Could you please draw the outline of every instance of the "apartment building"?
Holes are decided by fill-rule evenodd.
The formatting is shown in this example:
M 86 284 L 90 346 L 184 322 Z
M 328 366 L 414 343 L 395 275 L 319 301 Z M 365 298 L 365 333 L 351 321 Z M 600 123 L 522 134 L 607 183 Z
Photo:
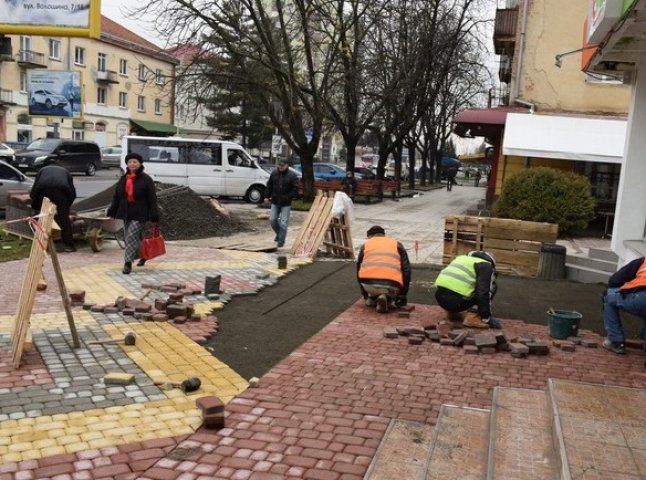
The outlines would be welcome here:
M 6 37 L 0 57 L 0 141 L 27 143 L 35 139 L 57 132 L 60 137 L 97 142 L 101 146 L 118 144 L 124 135 L 133 134 L 168 136 L 178 132 L 174 119 L 176 58 L 129 30 L 102 15 L 101 22 L 101 34 L 99 39 L 16 35 Z M 61 111 L 51 107 L 37 115 L 30 115 L 29 102 L 34 100 L 29 97 L 29 76 L 31 71 L 80 71 L 81 84 L 79 105 L 81 113 L 72 117 L 57 115 Z M 10 39 L 11 47 L 7 46 L 6 38 Z
M 495 182 L 488 193 L 490 203 L 498 196 L 506 179 L 521 169 L 536 166 L 548 166 L 582 173 L 590 178 L 600 209 L 614 211 L 622 163 L 630 89 L 623 76 L 588 73 L 581 70 L 581 51 L 584 19 L 590 11 L 590 0 L 509 0 L 499 3 L 495 19 L 493 41 L 496 54 L 500 55 L 499 78 L 502 93 L 493 108 L 481 112 L 467 111 L 455 116 L 459 131 L 486 132 L 495 149 L 492 177 Z

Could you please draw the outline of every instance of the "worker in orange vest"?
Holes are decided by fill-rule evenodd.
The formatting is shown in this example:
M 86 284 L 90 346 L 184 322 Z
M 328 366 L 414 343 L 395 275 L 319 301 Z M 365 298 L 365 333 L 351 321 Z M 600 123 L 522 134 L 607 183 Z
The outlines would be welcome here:
M 620 315 L 620 311 L 624 311 L 642 318 L 646 327 L 646 257 L 641 257 L 630 262 L 621 268 L 611 276 L 608 282 L 608 287 L 603 297 L 604 305 L 604 324 L 607 335 L 602 347 L 617 354 L 625 354 L 625 348 L 624 343 L 625 337 Z
M 367 233 L 367 240 L 361 248 L 357 261 L 357 276 L 366 305 L 372 307 L 376 307 L 377 313 L 387 313 L 390 306 L 402 306 L 406 305 L 411 276 L 411 268 L 407 252 L 401 243 L 396 240 L 385 235 L 385 230 L 380 226 L 372 226 Z

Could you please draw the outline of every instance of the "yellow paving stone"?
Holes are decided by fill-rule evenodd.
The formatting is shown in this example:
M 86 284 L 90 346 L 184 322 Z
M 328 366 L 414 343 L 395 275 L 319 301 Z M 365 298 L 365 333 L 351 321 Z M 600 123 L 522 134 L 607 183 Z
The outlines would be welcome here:
M 110 447 L 115 445 L 117 444 L 113 441 L 109 439 L 103 438 L 99 438 L 101 439 L 96 439 L 88 441 L 88 445 L 90 446 L 90 449 L 96 449 Z
M 33 442 L 33 447 L 39 449 L 44 449 L 44 448 L 57 446 L 56 441 L 53 439 L 48 439 L 50 438 L 46 439 L 40 440 Z
M 103 438 L 103 433 L 99 431 L 89 431 L 87 432 L 79 435 L 83 442 L 89 442 L 89 441 L 98 439 Z
M 26 442 L 33 443 L 37 441 L 42 440 L 48 439 L 48 434 L 45 432 L 36 432 L 32 430 L 28 433 L 20 434 L 11 437 L 14 442 Z
M 41 451 L 38 449 L 32 449 L 21 453 L 23 460 L 23 461 L 32 460 L 36 460 L 41 458 Z
M 47 447 L 40 449 L 41 458 L 47 457 L 50 456 L 59 455 L 67 453 L 65 448 L 61 446 L 53 446 L 51 447 Z
M 86 450 L 89 450 L 90 448 L 89 444 L 84 442 L 76 442 L 78 443 L 73 443 L 69 444 L 64 447 L 66 453 L 73 453 Z
M 78 435 L 66 435 L 56 439 L 57 443 L 62 446 L 82 441 Z
M 8 453 L 2 456 L 1 461 L 2 464 L 7 463 L 18 462 L 22 461 L 22 456 L 20 453 L 12 452 L 13 453 Z
M 26 451 L 32 449 L 32 444 L 29 442 L 15 442 L 8 446 L 9 453 L 10 452 L 21 452 Z
M 63 436 L 67 433 L 65 429 L 61 428 L 56 428 L 58 429 L 52 429 L 47 431 L 48 435 L 49 438 L 56 439 Z

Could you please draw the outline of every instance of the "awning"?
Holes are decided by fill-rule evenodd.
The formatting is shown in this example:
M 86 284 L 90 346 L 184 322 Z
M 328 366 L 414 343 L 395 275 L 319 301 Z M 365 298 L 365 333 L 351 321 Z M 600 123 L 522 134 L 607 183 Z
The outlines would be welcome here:
M 130 121 L 133 125 L 150 133 L 157 133 L 168 134 L 173 135 L 179 133 L 179 128 L 171 124 L 164 123 L 151 121 L 141 120 L 131 120 Z
M 503 144 L 503 154 L 527 157 L 537 157 L 622 164 L 627 123 L 625 119 L 609 119 L 569 116 L 512 114 L 507 115 Z
M 476 137 L 481 136 L 487 138 L 491 137 L 495 138 L 499 137 L 506 120 L 507 116 L 510 112 L 527 112 L 527 109 L 515 106 L 504 106 L 495 108 L 479 109 L 470 109 L 462 111 L 453 117 L 454 129 L 455 134 L 462 137 Z

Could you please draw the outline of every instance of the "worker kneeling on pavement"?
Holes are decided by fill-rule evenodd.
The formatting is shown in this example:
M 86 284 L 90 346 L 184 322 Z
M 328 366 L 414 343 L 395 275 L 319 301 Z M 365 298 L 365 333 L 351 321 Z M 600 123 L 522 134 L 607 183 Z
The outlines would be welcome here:
M 378 313 L 387 313 L 390 306 L 401 306 L 406 305 L 411 276 L 411 268 L 407 253 L 402 244 L 395 239 L 387 237 L 383 228 L 379 226 L 372 226 L 367 233 L 368 238 L 360 250 L 357 261 L 357 275 L 361 290 L 367 306 L 375 307 Z
M 435 296 L 439 305 L 448 312 L 450 319 L 462 318 L 462 312 L 468 311 L 464 317 L 463 326 L 478 328 L 501 328 L 500 323 L 491 314 L 491 302 L 497 290 L 496 280 L 495 259 L 492 253 L 481 251 L 473 251 L 465 255 L 458 256 L 440 272 L 435 282 L 437 288 Z

